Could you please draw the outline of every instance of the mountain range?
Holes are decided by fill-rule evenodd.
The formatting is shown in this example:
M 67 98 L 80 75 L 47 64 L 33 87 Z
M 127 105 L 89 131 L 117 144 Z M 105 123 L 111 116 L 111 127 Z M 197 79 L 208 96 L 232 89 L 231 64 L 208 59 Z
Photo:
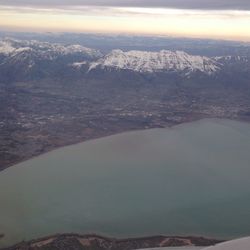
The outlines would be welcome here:
M 0 80 L 5 81 L 17 81 L 37 78 L 54 77 L 60 78 L 66 75 L 74 77 L 83 77 L 94 71 L 93 77 L 97 73 L 110 72 L 118 74 L 124 72 L 138 73 L 141 75 L 156 75 L 160 73 L 166 73 L 187 78 L 195 74 L 206 77 L 213 77 L 220 74 L 229 75 L 238 71 L 240 74 L 249 75 L 250 63 L 250 56 L 234 56 L 230 55 L 226 56 L 209 57 L 196 55 L 191 55 L 183 51 L 178 51 L 162 50 L 157 52 L 133 50 L 129 51 L 123 51 L 119 49 L 113 50 L 108 53 L 104 54 L 98 50 L 89 48 L 79 45 L 69 45 L 36 41 L 37 40 L 26 41 L 7 38 L 0 41 Z

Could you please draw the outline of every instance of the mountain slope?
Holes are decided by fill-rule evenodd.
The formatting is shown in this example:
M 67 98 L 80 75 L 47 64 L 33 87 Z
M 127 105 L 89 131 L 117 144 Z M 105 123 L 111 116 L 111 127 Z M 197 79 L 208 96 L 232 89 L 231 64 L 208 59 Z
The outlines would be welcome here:
M 90 62 L 101 57 L 102 55 L 100 51 L 77 45 L 66 45 L 35 41 L 24 41 L 9 39 L 0 40 L 0 80 L 5 81 L 17 81 L 30 79 L 34 80 L 38 78 L 60 76 L 63 72 L 67 72 L 68 68 L 68 65 L 76 61 L 86 61 Z
M 66 76 L 67 78 L 80 80 L 87 77 L 90 78 L 106 79 L 107 81 L 116 80 L 122 78 L 131 81 L 145 80 L 149 75 L 149 80 L 152 76 L 159 82 L 164 82 L 172 77 L 177 79 L 194 79 L 200 81 L 205 78 L 213 81 L 217 78 L 217 82 L 235 82 L 243 81 L 246 86 L 250 79 L 250 58 L 247 56 L 238 56 L 208 57 L 195 55 L 191 55 L 183 51 L 178 51 L 162 50 L 158 52 L 142 51 L 138 51 L 134 50 L 125 52 L 121 50 L 114 50 L 104 56 L 100 51 L 79 45 L 66 45 L 54 43 L 42 42 L 33 40 L 27 41 L 8 39 L 0 40 L 0 81 L 7 82 L 11 82 L 29 80 L 37 80 L 43 78 L 55 78 L 64 80 Z M 221 79 L 218 81 L 218 75 Z
M 52 60 L 59 56 L 74 55 L 79 54 L 83 55 L 87 58 L 91 59 L 95 59 L 102 56 L 101 52 L 97 50 L 89 48 L 79 45 L 67 45 L 54 43 L 42 42 L 34 40 L 28 41 L 18 40 L 7 38 L 0 41 L 0 54 L 8 55 L 9 56 L 15 56 L 16 53 L 18 53 L 18 50 L 26 50 L 35 51 L 40 54 L 41 57 Z
M 182 51 L 178 51 L 174 52 L 166 50 L 163 50 L 159 52 L 135 51 L 124 52 L 121 50 L 113 50 L 113 51 L 97 61 L 92 63 L 89 69 L 90 71 L 97 68 L 105 69 L 122 69 L 145 73 L 145 72 L 154 73 L 166 71 L 181 72 L 188 74 L 198 71 L 209 75 L 214 73 L 220 69 L 220 64 L 214 60 L 206 57 L 190 55 Z

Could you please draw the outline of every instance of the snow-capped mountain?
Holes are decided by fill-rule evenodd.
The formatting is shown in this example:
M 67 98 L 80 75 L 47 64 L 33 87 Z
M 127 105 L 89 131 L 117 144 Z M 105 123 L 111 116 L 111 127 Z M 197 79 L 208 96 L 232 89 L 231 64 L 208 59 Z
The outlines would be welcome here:
M 222 57 L 215 57 L 214 60 L 216 60 L 219 64 L 223 65 L 223 72 L 225 72 L 228 74 L 230 74 L 234 77 L 238 77 L 240 73 L 241 77 L 243 75 L 241 74 L 248 75 L 249 75 L 250 71 L 250 57 L 248 56 L 224 56 Z
M 27 41 L 11 39 L 5 39 L 0 41 L 0 71 L 4 79 L 8 79 L 8 80 L 21 78 L 30 78 L 48 76 L 58 74 L 63 71 L 71 64 L 77 61 L 84 61 L 91 62 L 96 60 L 103 56 L 101 52 L 97 50 L 88 48 L 78 45 L 65 45 L 61 44 L 36 41 L 35 40 Z
M 221 56 L 219 57 L 214 57 L 214 61 L 215 60 L 220 63 L 224 65 L 227 64 L 245 64 L 250 63 L 250 57 L 248 56 Z
M 0 41 L 0 54 L 7 56 L 8 55 L 12 53 L 16 48 L 13 47 L 11 43 L 12 42 L 5 41 L 7 40 L 4 40 Z
M 106 69 L 121 69 L 128 70 L 145 73 L 161 72 L 166 71 L 184 72 L 188 74 L 194 72 L 198 71 L 209 75 L 214 73 L 220 69 L 220 64 L 215 60 L 207 57 L 190 55 L 182 51 L 174 51 L 163 50 L 159 52 L 136 51 L 132 51 L 124 52 L 121 50 L 114 50 L 108 54 L 104 57 L 95 62 L 91 63 L 89 70 L 90 71 L 97 68 Z
M 59 58 L 73 56 L 84 58 L 88 60 L 94 60 L 102 56 L 101 52 L 97 50 L 88 48 L 78 45 L 67 45 L 52 43 L 42 42 L 33 40 L 29 41 L 16 40 L 12 39 L 5 39 L 0 41 L 0 55 L 4 56 L 8 59 L 10 58 L 16 62 L 20 61 L 25 60 L 29 57 L 34 59 L 47 60 L 55 60 Z M 77 60 L 77 58 L 74 59 Z
M 5 81 L 11 81 L 53 77 L 60 78 L 67 76 L 81 79 L 88 75 L 88 77 L 113 77 L 125 77 L 124 74 L 130 78 L 139 77 L 143 75 L 150 75 L 156 77 L 165 81 L 167 74 L 171 73 L 171 77 L 177 76 L 183 78 L 187 78 L 199 76 L 210 77 L 216 75 L 223 75 L 223 79 L 230 79 L 234 76 L 238 77 L 239 73 L 244 75 L 244 79 L 248 79 L 250 67 L 250 58 L 247 56 L 236 56 L 208 57 L 189 54 L 183 51 L 178 51 L 162 50 L 158 52 L 144 51 L 138 51 L 134 50 L 125 52 L 121 50 L 113 50 L 104 56 L 100 51 L 79 45 L 67 45 L 55 43 L 42 42 L 33 40 L 28 41 L 11 39 L 0 40 L 0 80 Z

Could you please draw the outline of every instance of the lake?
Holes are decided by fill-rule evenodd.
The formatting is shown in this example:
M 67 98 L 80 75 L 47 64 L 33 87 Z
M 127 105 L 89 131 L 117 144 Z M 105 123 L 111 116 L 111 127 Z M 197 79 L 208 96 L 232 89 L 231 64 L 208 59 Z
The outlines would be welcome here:
M 59 149 L 19 164 L 0 173 L 0 233 L 6 234 L 4 238 L 0 240 L 0 247 L 21 241 L 61 232 L 97 233 L 109 236 L 128 237 L 163 234 L 170 235 L 198 235 L 227 238 L 233 238 L 250 235 L 250 124 L 235 121 L 214 119 L 206 119 L 200 121 L 184 124 L 170 128 L 129 132 L 95 140 Z

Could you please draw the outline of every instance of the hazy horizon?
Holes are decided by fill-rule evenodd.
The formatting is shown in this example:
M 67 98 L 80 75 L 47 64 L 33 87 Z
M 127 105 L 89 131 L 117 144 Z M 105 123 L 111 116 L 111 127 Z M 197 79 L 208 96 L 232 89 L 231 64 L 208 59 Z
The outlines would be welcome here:
M 243 0 L 239 1 L 227 0 L 215 1 L 193 0 L 182 1 L 182 0 L 173 1 L 169 0 L 163 1 L 158 0 L 132 1 L 126 0 L 114 1 L 110 0 L 106 1 L 96 0 L 91 2 L 87 0 L 61 1 L 54 0 L 50 1 L 44 1 L 26 0 L 16 1 L 12 0 L 6 1 L 0 0 L 0 29 L 12 31 L 39 32 L 68 32 L 118 34 L 157 35 L 183 37 L 246 41 L 250 41 L 250 4 Z

